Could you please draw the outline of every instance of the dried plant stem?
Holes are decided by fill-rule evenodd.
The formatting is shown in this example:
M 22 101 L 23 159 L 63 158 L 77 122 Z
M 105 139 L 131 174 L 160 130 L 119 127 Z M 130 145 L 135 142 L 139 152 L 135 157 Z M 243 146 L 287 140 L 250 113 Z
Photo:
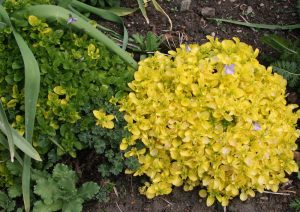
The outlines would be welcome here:
M 272 194 L 279 195 L 283 195 L 287 196 L 291 195 L 288 193 L 276 192 L 264 191 L 263 193 Z

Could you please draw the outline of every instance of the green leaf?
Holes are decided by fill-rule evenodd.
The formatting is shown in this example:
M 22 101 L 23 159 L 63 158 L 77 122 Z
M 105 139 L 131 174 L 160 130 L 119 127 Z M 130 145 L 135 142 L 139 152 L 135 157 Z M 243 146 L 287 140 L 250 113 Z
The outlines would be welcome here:
M 50 5 L 37 5 L 33 6 L 29 6 L 23 11 L 41 18 L 61 20 L 65 21 L 66 24 L 68 20 L 70 15 L 75 18 L 77 18 L 76 22 L 72 23 L 72 26 L 85 31 L 87 34 L 99 41 L 109 49 L 118 55 L 125 61 L 134 68 L 137 69 L 138 66 L 136 61 L 125 51 L 121 49 L 121 48 L 105 35 L 100 31 L 95 28 L 89 23 L 77 15 L 65 9 L 58 6 Z
M 287 80 L 290 87 L 294 87 L 298 85 L 299 84 L 300 76 L 300 70 L 299 68 L 300 66 L 295 63 L 296 62 L 282 61 L 276 61 L 275 63 L 271 64 L 274 71 L 281 75 Z
M 11 200 L 4 192 L 0 191 L 0 208 L 4 209 L 4 211 L 9 212 L 14 211 L 16 205 L 15 201 Z
M 9 187 L 8 190 L 8 194 L 10 198 L 14 198 L 19 197 L 22 195 L 22 188 L 20 184 L 15 183 L 15 184 Z
M 102 9 L 98 8 L 88 5 L 76 0 L 73 0 L 71 4 L 73 6 L 85 11 L 90 12 L 106 20 L 114 22 L 123 26 L 123 37 L 124 35 L 123 42 L 123 49 L 125 50 L 128 43 L 128 32 L 122 19 L 117 15 L 107 10 Z
M 172 31 L 173 25 L 172 26 L 172 21 L 168 15 L 163 9 L 157 2 L 156 0 L 151 0 L 156 10 L 160 12 L 166 16 L 170 24 L 170 26 L 169 30 Z
M 24 40 L 18 32 L 14 28 L 11 23 L 8 15 L 4 8 L 0 5 L 0 12 L 6 24 L 8 24 L 12 30 L 16 41 L 20 50 L 24 64 L 25 74 L 25 119 L 25 132 L 26 140 L 31 143 L 32 141 L 34 126 L 36 110 L 36 106 L 40 87 L 40 73 L 38 64 L 32 52 Z M 25 155 L 24 158 L 22 180 L 23 198 L 25 207 L 25 211 L 30 211 L 30 180 L 31 160 L 29 156 Z
M 42 201 L 38 201 L 34 203 L 33 212 L 46 212 L 59 211 L 62 207 L 62 202 L 60 201 L 58 201 L 50 205 L 48 205 L 42 202 Z
M 100 188 L 97 183 L 91 182 L 87 182 L 85 183 L 84 183 L 78 191 L 78 196 L 84 200 L 88 200 L 92 199 L 99 190 Z
M 31 159 L 26 154 L 24 157 L 23 169 L 22 176 L 22 186 L 23 200 L 25 208 L 25 211 L 28 212 L 30 211 L 30 180 L 31 172 L 30 174 L 31 168 Z
M 149 24 L 149 19 L 147 15 L 145 7 L 144 2 L 143 0 L 137 0 L 139 7 L 139 8 L 142 13 L 142 14 L 146 20 L 147 24 Z
M 64 203 L 62 208 L 62 212 L 81 212 L 83 207 L 82 204 L 83 204 L 83 200 L 79 198 L 75 198 L 77 199 L 74 199 L 70 201 Z
M 55 179 L 49 178 L 50 179 L 43 178 L 41 178 L 37 180 L 37 183 L 35 187 L 34 188 L 34 193 L 40 195 L 46 205 L 50 205 L 54 203 L 56 200 L 57 199 L 56 197 L 57 193 L 58 195 L 59 189 L 57 185 L 54 180 Z
M 276 30 L 289 30 L 298 29 L 300 28 L 300 24 L 286 25 L 277 25 L 261 24 L 251 23 L 238 21 L 223 19 L 213 18 L 209 18 L 210 20 L 214 20 L 218 22 L 224 22 L 238 25 L 250 27 L 257 28 L 265 29 Z
M 113 13 L 118 16 L 125 16 L 133 13 L 138 9 L 136 8 L 132 8 L 118 7 L 114 7 L 112 8 L 107 8 L 106 10 Z
M 32 158 L 38 161 L 41 161 L 40 155 L 38 153 L 32 146 L 29 142 L 28 142 L 21 136 L 18 133 L 15 129 L 11 128 L 14 144 L 22 151 L 27 155 Z M 1 122 L 0 125 L 0 129 L 5 135 L 6 131 L 3 124 Z M 5 141 L 5 138 L 3 136 L 1 137 L 0 135 L 0 143 L 6 143 L 3 141 L 3 137 Z
M 297 54 L 297 51 L 293 50 L 292 47 L 293 44 L 287 40 L 283 38 L 276 35 L 268 35 L 261 38 L 262 42 L 263 42 L 270 46 L 279 52 L 284 51 L 286 51 L 293 54 Z
M 0 102 L 0 120 L 1 124 L 5 130 L 1 132 L 3 132 L 7 137 L 7 140 L 9 148 L 11 160 L 13 163 L 14 159 L 14 155 L 15 153 L 14 146 L 14 142 L 12 133 L 11 128 L 5 113 L 4 110 L 1 100 Z

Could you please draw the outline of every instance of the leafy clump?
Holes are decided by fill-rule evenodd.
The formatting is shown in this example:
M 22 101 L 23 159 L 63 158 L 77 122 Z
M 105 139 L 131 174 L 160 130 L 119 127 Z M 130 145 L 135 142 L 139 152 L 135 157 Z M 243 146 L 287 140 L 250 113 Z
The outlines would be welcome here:
M 4 192 L 0 191 L 0 209 L 3 209 L 0 211 L 5 211 L 10 212 L 15 210 L 15 208 L 16 204 L 14 200 L 10 199 Z
M 262 41 L 274 49 L 279 52 L 280 56 L 277 58 L 271 58 L 270 60 L 273 70 L 281 75 L 288 81 L 288 85 L 299 90 L 300 86 L 299 81 L 300 83 L 300 39 L 294 40 L 296 41 L 287 40 L 283 38 L 276 35 L 267 35 L 262 38 Z
M 23 20 L 20 30 L 22 35 L 32 50 L 40 66 L 41 78 L 41 86 L 37 108 L 36 121 L 33 142 L 40 154 L 47 154 L 53 147 L 57 149 L 57 154 L 60 156 L 67 153 L 76 158 L 76 151 L 90 146 L 101 145 L 106 148 L 110 149 L 112 143 L 117 143 L 121 140 L 116 136 L 109 141 L 105 140 L 110 129 L 102 129 L 102 134 L 97 137 L 95 141 L 89 140 L 87 134 L 92 134 L 91 129 L 95 126 L 96 120 L 93 114 L 93 110 L 99 110 L 120 117 L 117 121 L 111 120 L 105 125 L 101 124 L 98 128 L 115 125 L 116 129 L 123 130 L 122 118 L 116 107 L 108 102 L 112 96 L 121 97 L 127 88 L 127 82 L 132 81 L 133 71 L 120 57 L 111 53 L 101 44 L 80 31 L 64 30 L 56 23 L 49 24 L 34 16 L 28 16 L 27 20 Z M 0 98 L 8 115 L 8 119 L 22 136 L 24 132 L 24 69 L 21 56 L 10 30 L 4 29 L 0 34 L 0 70 Z M 119 152 L 117 144 L 113 151 Z M 79 135 L 85 134 L 84 138 Z M 112 140 L 115 138 L 120 140 Z
M 56 211 L 71 212 L 82 211 L 82 205 L 84 201 L 92 199 L 99 191 L 99 186 L 93 182 L 89 182 L 85 183 L 79 188 L 76 187 L 77 177 L 74 171 L 67 166 L 63 164 L 57 164 L 54 168 L 51 176 L 49 175 L 45 177 L 39 176 L 36 181 L 36 185 L 34 188 L 34 193 L 40 196 L 41 200 L 35 202 L 34 206 L 33 211 Z
M 120 148 L 126 150 L 125 157 L 135 156 L 141 165 L 136 171 L 126 170 L 135 175 L 147 175 L 152 181 L 140 189 L 149 199 L 158 195 L 169 194 L 172 190 L 172 186 L 182 186 L 187 191 L 199 185 L 203 188 L 198 192 L 201 197 L 207 196 L 207 205 L 212 205 L 216 198 L 224 206 L 229 205 L 229 200 L 238 195 L 241 200 L 246 200 L 249 196 L 253 197 L 256 191 L 263 192 L 266 188 L 277 192 L 279 183 L 288 181 L 284 174 L 298 171 L 298 167 L 293 158 L 293 152 L 297 147 L 295 141 L 299 134 L 295 127 L 300 114 L 293 112 L 297 105 L 286 105 L 285 94 L 286 80 L 277 74 L 273 74 L 271 67 L 266 68 L 257 61 L 258 51 L 237 39 L 220 41 L 211 37 L 207 38 L 211 41 L 201 45 L 194 44 L 189 46 L 183 45 L 176 51 L 170 51 L 168 56 L 157 52 L 154 57 L 148 58 L 140 62 L 139 70 L 134 74 L 135 80 L 128 84 L 133 91 L 120 102 L 121 106 L 120 110 L 126 113 L 124 118 L 127 122 L 127 128 L 132 135 L 123 139 Z

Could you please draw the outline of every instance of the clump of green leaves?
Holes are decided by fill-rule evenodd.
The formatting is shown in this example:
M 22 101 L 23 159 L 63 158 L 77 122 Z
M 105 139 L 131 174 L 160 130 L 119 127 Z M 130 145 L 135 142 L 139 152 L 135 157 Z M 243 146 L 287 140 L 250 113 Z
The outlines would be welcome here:
M 162 36 L 158 36 L 156 35 L 152 32 L 149 32 L 145 35 L 147 36 L 144 36 L 138 33 L 137 34 L 133 34 L 132 37 L 134 40 L 137 45 L 138 43 L 138 50 L 142 51 L 143 52 L 152 52 L 160 50 L 160 45 L 162 44 L 163 40 Z
M 89 141 L 81 142 L 77 135 L 87 131 L 95 126 L 95 120 L 91 110 L 102 108 L 108 110 L 111 106 L 108 102 L 113 95 L 121 95 L 126 91 L 128 82 L 132 79 L 133 69 L 131 68 L 117 56 L 109 52 L 104 46 L 80 32 L 65 31 L 56 26 L 51 27 L 46 23 L 34 17 L 28 17 L 29 23 L 22 28 L 22 35 L 30 45 L 33 52 L 40 66 L 41 72 L 41 87 L 37 109 L 37 121 L 35 131 L 34 144 L 41 154 L 46 153 L 52 148 L 54 143 L 58 146 L 57 151 L 58 155 L 68 153 L 74 157 L 76 156 L 76 150 L 86 148 Z M 15 45 L 10 33 L 0 33 L 0 40 L 2 41 L 0 45 L 1 64 L 0 83 L 1 90 L 0 95 L 5 108 L 8 112 L 8 118 L 22 135 L 24 131 L 24 114 L 23 67 L 21 57 L 18 57 L 18 50 Z M 109 112 L 114 113 L 111 109 Z M 113 111 L 117 111 L 116 107 Z
M 160 50 L 160 47 L 164 40 L 162 36 L 158 36 L 156 35 L 152 32 L 149 32 L 145 35 L 147 36 L 144 36 L 138 33 L 132 35 L 132 37 L 137 46 L 137 49 L 134 50 L 137 51 L 141 53 L 141 59 L 145 58 L 146 56 L 149 52 L 152 53 Z
M 271 60 L 271 67 L 272 65 L 274 71 L 280 74 L 287 80 L 290 87 L 299 88 L 300 76 L 300 39 L 293 41 L 285 39 L 276 35 L 263 36 L 262 41 L 271 47 L 278 52 L 279 52 L 280 56 L 278 58 L 272 59 Z
M 38 195 L 42 199 L 36 202 L 35 202 L 33 210 L 37 212 L 42 211 L 58 211 L 60 210 L 64 212 L 70 211 L 74 212 L 78 212 L 82 211 L 82 205 L 84 202 L 93 198 L 95 194 L 97 194 L 100 188 L 96 183 L 92 182 L 86 182 L 79 188 L 76 187 L 77 179 L 76 173 L 67 166 L 63 164 L 58 164 L 54 167 L 52 175 L 44 177 L 40 177 L 36 180 L 36 184 L 34 188 L 34 193 Z
M 0 191 L 0 209 L 3 209 L 1 210 L 0 211 L 3 211 L 10 212 L 15 210 L 16 202 L 7 196 L 4 192 Z

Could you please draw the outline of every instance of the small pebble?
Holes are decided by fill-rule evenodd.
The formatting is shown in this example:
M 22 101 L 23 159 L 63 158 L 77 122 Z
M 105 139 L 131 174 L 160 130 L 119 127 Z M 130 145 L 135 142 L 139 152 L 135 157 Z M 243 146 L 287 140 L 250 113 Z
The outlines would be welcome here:
M 215 15 L 215 8 L 207 7 L 205 7 L 201 9 L 201 12 L 202 16 L 207 17 L 214 17 Z
M 261 2 L 260 7 L 264 7 L 264 3 L 262 3 Z
M 191 0 L 184 0 L 181 2 L 180 11 L 184 11 L 189 10 L 191 2 Z
M 246 11 L 246 15 L 248 15 L 252 13 L 253 13 L 253 8 L 250 6 L 248 6 Z
M 260 197 L 261 200 L 267 201 L 269 198 L 265 196 Z

